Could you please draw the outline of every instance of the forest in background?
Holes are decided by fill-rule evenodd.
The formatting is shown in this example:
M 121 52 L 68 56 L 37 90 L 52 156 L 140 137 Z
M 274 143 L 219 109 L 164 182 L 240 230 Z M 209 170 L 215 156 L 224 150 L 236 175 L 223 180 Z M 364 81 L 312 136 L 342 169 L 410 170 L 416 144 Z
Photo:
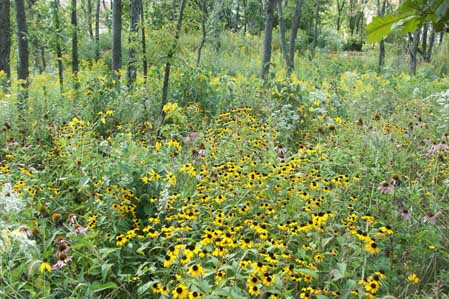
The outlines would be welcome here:
M 445 0 L 375 0 L 70 0 L 0 0 L 0 298 L 215 298 L 447 298 L 449 281 L 449 42 L 448 36 L 449 1 Z

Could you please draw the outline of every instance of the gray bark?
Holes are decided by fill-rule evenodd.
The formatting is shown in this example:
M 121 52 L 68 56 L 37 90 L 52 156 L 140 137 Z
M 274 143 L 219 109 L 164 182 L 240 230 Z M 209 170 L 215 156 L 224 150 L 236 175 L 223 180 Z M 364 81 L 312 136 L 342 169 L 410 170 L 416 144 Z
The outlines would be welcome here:
M 122 56 L 121 45 L 121 32 L 122 28 L 121 13 L 122 8 L 121 7 L 121 0 L 113 0 L 112 13 L 112 29 L 113 33 L 112 48 L 112 69 L 113 77 L 117 82 L 117 87 L 119 87 L 119 83 L 120 77 L 119 72 L 121 68 L 121 60 Z
M 60 28 L 59 11 L 59 7 L 60 5 L 59 0 L 54 0 L 53 4 L 54 6 L 54 20 L 56 36 L 56 51 L 58 70 L 58 74 L 60 90 L 61 94 L 63 92 L 63 88 L 64 82 L 63 73 L 62 52 L 60 34 Z
M 385 62 L 385 43 L 384 39 L 382 39 L 379 45 L 379 53 L 377 69 L 377 73 L 380 73 Z M 378 9 L 378 14 L 379 16 L 383 16 L 385 13 L 386 6 L 387 2 L 387 0 L 383 0 L 382 4 L 381 5 L 380 0 L 377 1 Z
M 286 31 L 285 20 L 283 12 L 283 5 L 282 0 L 278 0 L 278 4 L 279 22 L 280 31 L 281 43 L 281 49 L 285 62 L 287 69 L 288 69 L 289 58 L 288 56 L 286 40 Z
M 0 0 L 0 12 L 1 10 L 0 17 L 0 71 L 4 71 L 6 73 L 8 84 L 9 85 L 11 73 L 10 66 L 10 61 L 11 39 L 11 33 L 10 10 L 10 0 Z
M 130 0 L 130 32 L 129 36 L 128 67 L 128 88 L 132 88 L 133 85 L 136 79 L 137 71 L 137 66 L 136 68 L 137 63 L 138 41 L 138 26 L 140 14 L 139 7 L 140 9 L 139 0 Z
M 261 78 L 265 81 L 270 68 L 271 57 L 272 51 L 272 34 L 274 19 L 274 11 L 276 3 L 276 0 L 269 0 L 267 5 L 266 12 L 265 28 L 264 33 L 263 49 L 263 53 L 261 73 Z
M 425 23 L 423 27 L 422 38 L 422 54 L 424 59 L 426 58 L 427 54 L 427 39 L 428 27 L 428 23 Z
M 289 60 L 287 66 L 289 76 L 292 72 L 294 68 L 294 67 L 295 45 L 297 36 L 297 32 L 299 27 L 299 23 L 301 16 L 302 0 L 297 0 L 296 3 L 294 16 L 292 22 L 290 37 L 289 44 L 289 56 L 288 54 Z
M 314 29 L 312 46 L 311 53 L 313 58 L 317 44 L 318 34 L 318 28 L 320 20 L 319 16 L 320 10 L 321 0 L 316 0 L 315 18 L 314 25 Z
M 100 57 L 100 34 L 99 30 L 100 14 L 100 4 L 101 6 L 100 0 L 97 0 L 96 4 L 95 21 L 95 59 L 98 61 Z
M 146 85 L 147 79 L 147 71 L 148 67 L 146 47 L 145 30 L 144 13 L 144 9 L 143 0 L 140 0 L 140 9 L 141 17 L 140 15 L 141 23 L 141 34 L 142 54 L 142 62 L 143 66 L 144 82 Z
M 200 64 L 202 50 L 206 41 L 207 33 L 206 29 L 207 15 L 208 14 L 207 7 L 207 0 L 201 0 L 199 4 L 202 13 L 201 22 L 201 26 L 202 38 L 199 46 L 197 52 L 197 66 L 201 65 Z
M 79 70 L 78 48 L 78 34 L 77 15 L 77 0 L 72 0 L 71 3 L 71 14 L 72 36 L 72 73 L 74 77 L 75 85 L 74 83 L 75 90 L 79 87 L 77 78 Z
M 412 35 L 412 47 L 410 50 L 410 74 L 412 75 L 416 75 L 417 61 L 417 57 L 419 42 L 420 35 L 420 31 L 418 28 Z
M 24 0 L 15 0 L 16 16 L 17 35 L 18 53 L 18 79 L 21 81 L 19 85 L 23 88 L 20 91 L 19 96 L 18 107 L 19 111 L 24 111 L 26 108 L 28 96 L 28 92 L 27 90 L 28 86 L 29 68 L 29 59 L 28 38 L 26 18 Z M 23 117 L 21 113 L 21 117 Z
M 431 57 L 435 40 L 436 32 L 435 33 L 435 28 L 432 28 L 431 33 L 429 39 L 429 47 L 426 54 L 425 59 L 425 61 L 429 63 L 431 61 Z
M 346 1 L 347 0 L 341 0 L 341 3 L 340 0 L 337 0 L 337 10 L 338 14 L 337 17 L 337 31 L 340 31 L 341 27 L 341 18 L 342 14 Z
M 88 30 L 90 39 L 93 40 L 94 38 L 93 32 L 92 19 L 92 0 L 87 0 L 87 14 Z
M 162 94 L 161 113 L 164 118 L 164 114 L 162 108 L 166 105 L 168 98 L 168 93 L 170 73 L 171 65 L 171 61 L 175 53 L 181 30 L 183 17 L 184 12 L 187 0 L 182 0 L 181 3 L 178 16 L 174 42 L 169 50 L 167 55 L 167 59 L 164 72 L 164 76 Z

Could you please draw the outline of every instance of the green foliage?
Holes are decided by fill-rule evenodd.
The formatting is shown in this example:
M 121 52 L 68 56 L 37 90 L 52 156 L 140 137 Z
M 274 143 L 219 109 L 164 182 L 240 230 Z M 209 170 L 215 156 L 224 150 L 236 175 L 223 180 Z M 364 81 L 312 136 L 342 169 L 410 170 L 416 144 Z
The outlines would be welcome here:
M 394 28 L 399 27 L 403 33 L 412 32 L 422 27 L 425 22 L 431 22 L 437 31 L 446 31 L 449 25 L 449 2 L 444 0 L 427 1 L 421 0 L 407 0 L 402 2 L 395 14 L 390 14 L 386 16 L 378 17 L 374 17 L 372 21 L 366 28 L 367 38 L 369 42 L 374 42 L 379 41 L 391 32 Z

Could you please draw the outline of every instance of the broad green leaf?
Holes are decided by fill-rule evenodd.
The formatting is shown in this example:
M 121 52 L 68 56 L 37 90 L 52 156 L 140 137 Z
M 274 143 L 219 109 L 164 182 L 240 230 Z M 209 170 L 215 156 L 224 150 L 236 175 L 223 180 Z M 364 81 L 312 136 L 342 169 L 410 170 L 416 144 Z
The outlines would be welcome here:
M 437 17 L 437 21 L 447 20 L 446 21 L 446 23 L 449 19 L 449 1 L 443 1 L 443 3 L 437 8 L 435 13 Z
M 366 31 L 368 42 L 378 42 L 380 41 L 391 32 L 392 26 L 393 24 L 408 16 L 404 15 L 396 15 L 391 14 L 381 17 L 374 17 L 371 23 L 366 27 Z

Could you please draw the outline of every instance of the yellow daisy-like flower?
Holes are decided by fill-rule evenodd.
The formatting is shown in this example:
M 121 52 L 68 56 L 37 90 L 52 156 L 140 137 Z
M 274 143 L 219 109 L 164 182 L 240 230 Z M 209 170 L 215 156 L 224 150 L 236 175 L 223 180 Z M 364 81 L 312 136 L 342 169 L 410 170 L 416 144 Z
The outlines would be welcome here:
M 187 287 L 180 283 L 179 283 L 172 292 L 173 296 L 173 299 L 184 299 L 188 298 L 189 293 L 188 292 Z
M 420 280 L 419 278 L 415 273 L 411 273 L 407 278 L 407 280 L 413 284 L 418 284 Z
M 47 262 L 44 260 L 41 264 L 39 268 L 40 273 L 44 273 L 45 271 L 50 272 L 51 272 L 51 265 Z
M 367 250 L 370 254 L 376 254 L 381 251 L 380 250 L 377 244 L 372 240 L 367 242 L 366 243 L 364 247 L 366 251 Z
M 199 264 L 194 264 L 189 268 L 188 273 L 193 277 L 198 277 L 202 275 L 203 275 L 204 271 L 203 267 Z

